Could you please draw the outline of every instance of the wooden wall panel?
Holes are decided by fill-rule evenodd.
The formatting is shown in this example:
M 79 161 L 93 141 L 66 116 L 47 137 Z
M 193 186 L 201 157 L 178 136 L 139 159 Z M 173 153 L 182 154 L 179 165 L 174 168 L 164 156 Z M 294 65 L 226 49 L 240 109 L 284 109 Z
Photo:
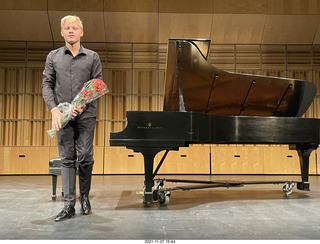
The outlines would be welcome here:
M 94 149 L 94 159 L 93 174 L 103 174 L 104 168 L 104 147 L 99 146 L 95 146 Z
M 203 13 L 201 14 L 209 13 L 213 13 L 214 8 L 213 7 L 214 2 L 218 0 L 202 0 L 200 5 L 198 1 L 188 0 L 177 0 L 173 1 L 169 0 L 160 0 L 159 3 L 159 12 L 162 13 Z
M 245 44 L 249 43 L 254 44 L 260 44 L 264 33 L 264 26 L 266 21 L 267 15 L 263 14 L 214 14 L 213 17 L 212 28 L 211 33 L 215 33 L 211 37 L 212 43 L 219 44 L 226 44 L 230 43 L 241 44 Z
M 27 94 L 25 97 L 24 103 L 20 107 L 24 109 L 24 118 L 27 119 L 40 119 L 51 120 L 51 114 L 43 100 L 42 95 L 43 94 Z
M 300 174 L 300 163 L 298 155 L 295 150 L 289 150 L 288 145 L 215 145 L 211 145 L 211 155 L 212 173 L 215 174 Z M 310 158 L 310 174 L 317 174 L 317 169 L 316 154 L 314 151 Z
M 153 0 L 137 0 L 133 1 L 123 0 L 118 0 L 116 1 L 105 1 L 104 4 L 104 11 L 111 12 L 158 12 L 158 2 Z
M 166 71 L 164 70 L 159 70 L 159 94 L 158 99 L 159 97 L 158 105 L 159 103 L 159 111 L 163 111 L 164 95 L 165 89 L 166 75 Z
M 318 26 L 315 36 L 313 42 L 313 44 L 320 44 L 320 26 Z
M 158 58 L 159 70 L 165 70 L 166 68 L 167 53 L 168 47 L 167 42 L 165 43 L 159 43 L 158 46 Z
M 104 20 L 106 27 L 106 42 L 133 42 L 158 43 L 158 13 L 146 12 L 104 12 Z
M 310 156 L 309 169 L 309 173 L 315 175 L 315 174 L 319 174 L 319 168 L 318 170 L 319 166 L 318 159 L 319 153 L 318 149 L 314 151 L 313 151 Z
M 193 39 L 197 38 L 204 39 L 209 39 L 216 40 L 210 36 L 212 23 L 212 14 L 184 13 L 159 13 L 159 43 L 167 43 L 169 38 L 186 38 Z
M 291 71 L 291 70 L 296 71 L 305 71 L 312 70 L 312 51 L 311 46 L 305 45 L 288 45 L 287 48 L 287 69 Z M 310 77 L 311 79 L 312 81 L 312 77 Z
M 107 97 L 108 101 L 107 111 L 106 112 L 108 121 L 109 120 L 125 120 L 126 118 L 126 110 L 132 110 L 132 106 L 131 97 L 130 95 L 113 95 Z
M 169 38 L 177 37 L 198 38 L 211 38 L 215 43 L 278 44 L 294 43 L 307 44 L 319 43 L 320 37 L 319 18 L 320 12 L 319 8 L 320 4 L 317 0 L 203 0 L 199 1 L 189 0 L 116 0 L 90 0 L 85 1 L 73 0 L 68 1 L 58 0 L 36 0 L 32 1 L 10 0 L 2 0 L 0 7 L 0 39 L 5 40 L 38 41 L 48 41 L 55 42 L 64 40 L 60 34 L 60 19 L 67 14 L 75 14 L 81 17 L 84 23 L 84 34 L 83 41 L 90 42 L 123 42 L 166 43 Z
M 298 174 L 300 173 L 300 169 L 299 158 L 296 152 L 294 151 L 289 151 L 288 147 L 286 146 L 271 146 L 265 148 L 265 156 L 264 154 L 265 159 L 264 172 L 266 174 Z
M 53 158 L 59 158 L 58 147 L 54 147 L 0 147 L 0 160 L 1 158 L 0 166 L 0 170 L 1 174 L 49 174 L 49 160 Z M 95 161 L 93 171 L 94 174 L 103 174 L 103 155 L 104 147 L 94 147 L 94 159 Z
M 133 44 L 131 43 L 107 43 L 107 59 L 108 63 L 107 64 L 107 68 L 126 68 L 130 69 L 132 66 L 132 48 Z
M 211 166 L 213 174 L 263 174 L 264 170 L 264 147 L 257 145 L 247 145 L 249 146 L 241 145 L 211 145 Z
M 49 147 L 2 147 L 3 155 L 2 159 L 0 163 L 0 170 L 1 174 L 47 174 L 49 165 Z
M 57 144 L 55 144 L 49 147 L 49 159 L 56 158 L 60 157 L 59 156 L 59 154 Z
M 109 96 L 103 96 L 98 99 L 97 100 L 97 120 L 105 120 L 106 118 L 106 113 L 107 101 L 107 97 Z
M 237 70 L 247 69 L 250 70 L 261 70 L 261 54 L 260 45 L 237 45 L 236 48 L 236 64 Z
M 317 69 L 316 71 L 313 71 L 313 81 L 317 87 L 320 87 L 320 73 Z M 318 88 L 317 91 L 317 96 L 320 96 L 320 92 Z
M 0 30 L 0 40 L 19 40 L 30 41 L 34 40 L 41 41 L 52 41 L 52 38 L 50 30 L 50 26 L 48 18 L 46 11 L 36 11 L 14 10 L 0 10 L 0 23 L 1 21 Z
M 191 174 L 189 173 L 196 174 L 210 174 L 210 146 L 206 145 L 191 145 L 187 148 L 179 148 L 179 151 L 170 151 L 167 156 L 164 162 L 159 171 L 159 174 Z M 156 168 L 162 157 L 165 151 L 158 153 L 158 154 L 154 163 L 154 169 Z
M 285 71 L 286 69 L 286 46 L 282 45 L 261 45 L 261 69 L 264 70 L 278 70 Z M 284 76 L 277 76 L 280 77 L 286 77 Z
M 105 129 L 106 131 L 105 125 L 105 121 L 103 120 L 97 120 L 96 122 L 95 129 L 95 133 L 93 143 L 94 146 L 104 146 L 105 142 Z
M 4 103 L 5 105 L 5 95 L 1 94 L 0 95 L 0 118 L 4 118 L 5 114 Z
M 317 96 L 314 101 L 311 108 L 310 107 L 310 112 L 309 112 L 311 117 L 316 118 L 318 118 L 319 120 L 320 116 L 320 96 Z
M 41 94 L 42 92 L 41 84 L 42 84 L 43 71 L 44 67 L 41 68 L 28 68 L 27 71 L 27 75 L 26 79 L 31 82 L 27 82 L 26 85 L 26 93 L 37 94 Z M 44 63 L 41 64 L 44 65 Z
M 320 12 L 320 5 L 319 1 L 315 0 L 293 0 L 289 1 L 285 0 L 268 0 L 268 13 L 273 14 L 283 14 L 287 15 L 300 14 L 319 14 Z
M 132 88 L 132 80 L 131 82 L 132 71 L 129 69 L 108 69 L 107 76 L 107 84 L 110 91 L 111 92 L 107 95 L 120 95 L 127 94 L 127 95 L 131 94 Z
M 132 83 L 131 76 L 133 71 L 126 69 L 109 69 L 107 75 L 107 81 L 110 93 L 106 95 L 106 116 L 107 120 L 125 120 L 126 118 L 125 114 L 126 110 L 130 110 L 132 106 L 131 97 Z
M 151 44 L 153 43 L 148 44 L 144 44 L 134 43 L 132 48 L 133 54 L 132 52 L 133 56 L 132 65 L 133 69 L 143 68 L 146 69 L 157 69 L 158 67 L 158 44 Z
M 263 34 L 262 38 L 258 44 L 294 44 L 309 43 L 313 43 L 314 37 L 317 31 L 320 15 L 267 15 L 265 20 Z
M 24 100 L 25 96 L 22 94 L 12 94 L 8 93 L 10 94 L 5 94 L 1 95 L 3 102 L 0 106 L 1 111 L 0 113 L 3 114 L 3 119 L 22 119 L 24 116 L 24 109 L 23 111 L 24 105 Z
M 9 166 L 10 165 L 9 162 L 5 162 L 4 159 L 4 149 L 5 147 L 0 146 L 0 174 L 5 174 L 2 172 L 5 172 Z M 0 130 L 1 132 L 2 125 L 1 121 L 0 124 Z M 2 137 L 0 137 L 1 140 Z M 1 136 L 1 133 L 0 135 Z
M 159 93 L 158 77 L 157 74 L 158 74 L 156 69 L 152 70 L 139 69 L 135 69 L 133 72 L 133 82 L 132 93 L 138 95 L 158 95 Z
M 31 74 L 32 72 L 34 76 L 33 78 L 42 80 L 42 74 L 47 55 L 52 50 L 58 48 L 54 45 L 57 43 L 47 42 L 27 42 L 26 49 L 27 47 L 27 55 L 26 60 L 27 58 L 27 68 L 34 68 L 27 71 L 32 71 Z M 38 85 L 39 83 L 35 81 L 34 85 Z M 39 86 L 34 88 L 39 89 Z M 59 47 L 64 45 L 62 43 Z
M 286 73 L 288 72 L 281 70 L 262 70 L 261 73 L 261 75 L 268 76 L 277 77 L 281 77 L 286 78 Z
M 24 142 L 25 139 L 24 134 L 24 123 L 23 121 L 13 120 L 0 120 L 1 125 L 0 128 L 1 128 L 0 133 L 0 146 L 22 146 Z
M 236 58 L 235 45 L 211 45 L 210 47 L 209 60 L 210 64 L 220 69 L 234 72 L 236 68 Z
M 105 162 L 104 167 L 104 174 L 142 174 L 144 171 L 144 163 L 142 154 L 138 153 L 135 153 L 131 150 L 121 147 L 105 147 L 104 162 Z
M 256 14 L 266 14 L 268 10 L 268 0 L 241 0 L 243 1 L 235 0 L 213 0 L 214 6 L 213 4 L 214 13 L 225 14 L 229 13 L 230 14 L 249 14 L 247 13 Z
M 10 64 L 4 64 L 0 66 L 0 80 L 1 78 L 0 87 L 0 93 L 15 94 L 24 93 L 25 91 L 25 69 L 21 67 L 10 67 Z M 3 65 L 8 65 L 8 67 L 3 67 L 5 66 Z
M 24 141 L 23 145 L 26 146 L 45 146 L 50 145 L 50 140 L 51 140 L 47 134 L 47 129 L 48 131 L 51 127 L 51 121 L 47 120 L 28 120 L 24 121 L 24 130 L 23 141 Z M 57 135 L 53 136 L 56 137 L 56 136 Z
M 315 162 L 315 164 L 316 174 L 319 175 L 320 175 L 320 148 L 319 148 L 315 151 L 314 155 L 316 159 Z
M 264 174 L 301 174 L 300 167 L 300 163 L 298 153 L 294 150 L 289 150 L 288 146 L 282 146 L 276 145 L 278 146 L 273 146 L 265 147 L 264 162 L 265 162 L 264 167 Z M 316 163 L 315 152 L 313 152 L 310 158 L 310 167 L 309 171 L 311 175 L 316 173 Z
M 158 98 L 155 96 L 140 95 L 138 96 L 133 96 L 132 106 L 132 110 L 139 111 L 158 111 Z
M 158 174 L 187 174 L 191 173 L 198 174 L 210 174 L 210 146 L 203 146 L 195 145 L 188 148 L 180 148 L 179 151 L 170 151 L 165 160 Z M 105 174 L 139 174 L 144 173 L 144 161 L 143 157 L 141 153 L 135 153 L 131 150 L 125 148 L 119 147 L 105 147 Z M 162 151 L 155 157 L 154 164 L 154 169 L 156 168 L 159 162 L 162 157 L 164 152 Z

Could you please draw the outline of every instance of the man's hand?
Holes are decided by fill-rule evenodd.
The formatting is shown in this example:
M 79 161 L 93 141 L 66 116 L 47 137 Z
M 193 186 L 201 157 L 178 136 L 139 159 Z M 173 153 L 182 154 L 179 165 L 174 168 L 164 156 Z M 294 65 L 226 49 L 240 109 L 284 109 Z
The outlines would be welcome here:
M 57 107 L 56 107 L 51 110 L 52 118 L 52 129 L 56 130 L 58 131 L 61 127 L 61 119 L 63 115 L 63 113 L 61 113 Z
M 82 114 L 86 107 L 86 105 L 79 106 L 75 105 L 74 105 L 71 110 L 70 115 L 71 113 L 71 116 L 75 117 L 81 114 Z

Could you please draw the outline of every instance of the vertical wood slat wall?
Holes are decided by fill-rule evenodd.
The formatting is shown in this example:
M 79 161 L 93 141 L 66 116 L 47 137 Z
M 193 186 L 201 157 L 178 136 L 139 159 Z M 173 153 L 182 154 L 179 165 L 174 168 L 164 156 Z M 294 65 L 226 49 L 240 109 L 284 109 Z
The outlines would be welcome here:
M 56 145 L 56 139 L 50 139 L 45 132 L 51 127 L 51 115 L 43 101 L 41 91 L 42 73 L 46 56 L 50 50 L 60 47 L 64 43 L 36 42 L 10 42 L 0 41 L 0 174 L 48 174 L 48 159 L 59 156 Z M 111 131 L 122 131 L 126 125 L 126 110 L 162 111 L 165 78 L 167 44 L 163 43 L 142 44 L 138 43 L 84 43 L 85 47 L 95 50 L 99 53 L 103 67 L 103 76 L 110 90 L 109 94 L 99 99 L 95 137 L 94 141 L 95 149 L 95 161 L 94 174 L 138 174 L 143 173 L 142 156 L 124 148 L 109 147 L 109 136 Z M 299 173 L 298 157 L 285 146 L 271 145 L 267 146 L 255 145 L 195 145 L 188 148 L 182 148 L 177 152 L 171 152 L 159 173 L 220 174 L 228 173 L 235 174 L 258 174 Z M 313 45 L 211 45 L 210 49 L 209 62 L 221 69 L 243 73 L 302 79 L 312 81 L 317 85 L 318 90 L 316 98 L 304 117 L 315 118 L 320 118 L 320 46 Z M 319 174 L 316 152 L 312 154 L 310 173 Z

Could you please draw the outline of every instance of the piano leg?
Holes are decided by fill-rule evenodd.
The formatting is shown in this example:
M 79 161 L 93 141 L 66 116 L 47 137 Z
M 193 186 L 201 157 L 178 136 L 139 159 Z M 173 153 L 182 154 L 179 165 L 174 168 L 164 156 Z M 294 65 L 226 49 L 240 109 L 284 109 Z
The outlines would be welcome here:
M 144 160 L 145 177 L 144 186 L 144 197 L 143 202 L 146 204 L 150 204 L 153 200 L 153 193 L 152 189 L 154 185 L 154 179 L 153 170 L 154 158 L 158 152 L 162 151 L 164 149 L 154 148 L 139 148 L 138 151 L 135 147 L 134 151 L 142 153 Z
M 298 182 L 297 184 L 297 188 L 301 190 L 308 191 L 310 190 L 309 185 L 309 159 L 312 152 L 314 150 L 318 147 L 317 145 L 313 146 L 300 145 L 296 145 L 295 148 L 297 150 L 299 157 L 300 161 L 300 165 L 302 182 Z
M 174 147 L 170 148 L 145 148 L 127 147 L 128 149 L 132 149 L 135 151 L 133 152 L 138 152 L 142 154 L 144 158 L 145 179 L 144 184 L 144 194 L 143 203 L 148 204 L 154 201 L 153 196 L 153 189 L 152 189 L 154 185 L 154 178 L 161 166 L 169 150 L 177 150 L 179 149 Z M 166 150 L 166 152 L 163 156 L 155 172 L 153 172 L 154 161 L 154 157 L 161 151 L 164 151 L 162 150 Z

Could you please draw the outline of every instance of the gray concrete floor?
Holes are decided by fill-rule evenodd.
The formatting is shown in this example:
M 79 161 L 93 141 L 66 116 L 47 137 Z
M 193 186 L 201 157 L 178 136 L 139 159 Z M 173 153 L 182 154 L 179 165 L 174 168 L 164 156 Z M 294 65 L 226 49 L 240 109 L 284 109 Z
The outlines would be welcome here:
M 282 192 L 282 185 L 252 185 L 236 188 L 220 188 L 172 192 L 169 204 L 165 206 L 161 206 L 157 203 L 145 206 L 142 202 L 143 175 L 121 176 L 94 175 L 91 194 L 92 214 L 85 216 L 80 214 L 78 202 L 76 206 L 76 216 L 66 221 L 60 222 L 54 222 L 54 218 L 63 207 L 60 193 L 56 201 L 51 201 L 51 176 L 0 176 L 0 240 L 37 240 L 76 239 L 129 240 L 264 240 L 315 240 L 320 239 L 320 176 L 310 176 L 311 192 L 306 192 L 295 189 L 289 197 Z M 295 180 L 299 181 L 301 176 L 183 176 L 167 176 L 167 178 L 214 180 Z M 59 176 L 58 181 L 58 193 L 62 190 Z M 166 182 L 165 187 L 175 186 L 175 184 Z

